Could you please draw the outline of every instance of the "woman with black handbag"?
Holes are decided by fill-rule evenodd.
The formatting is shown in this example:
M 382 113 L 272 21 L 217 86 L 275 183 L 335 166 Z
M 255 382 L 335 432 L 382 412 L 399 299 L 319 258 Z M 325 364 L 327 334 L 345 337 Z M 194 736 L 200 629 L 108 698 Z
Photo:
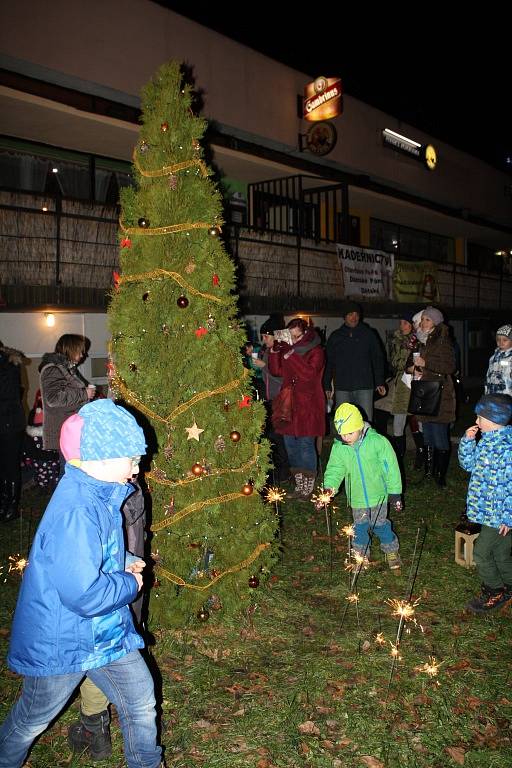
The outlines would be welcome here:
M 434 477 L 439 487 L 445 487 L 450 450 L 449 426 L 455 420 L 456 400 L 452 376 L 455 370 L 455 353 L 449 330 L 440 311 L 430 306 L 423 310 L 420 325 L 417 336 L 420 343 L 419 354 L 409 360 L 407 371 L 414 374 L 411 390 L 409 412 L 417 415 L 423 426 L 423 433 L 425 448 L 425 477 Z

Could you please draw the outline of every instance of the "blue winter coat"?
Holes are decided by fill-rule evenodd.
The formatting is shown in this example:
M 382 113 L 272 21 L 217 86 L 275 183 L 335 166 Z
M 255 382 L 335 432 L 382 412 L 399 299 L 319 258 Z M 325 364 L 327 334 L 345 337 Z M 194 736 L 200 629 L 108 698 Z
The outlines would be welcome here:
M 462 438 L 459 445 L 459 462 L 463 469 L 471 472 L 467 498 L 467 515 L 470 520 L 498 529 L 502 524 L 512 527 L 512 427 L 508 426 L 503 428 L 484 433 L 478 443 L 473 439 Z
M 59 483 L 37 530 L 24 574 L 13 623 L 8 660 L 9 667 L 14 671 L 27 676 L 46 676 L 85 671 L 103 666 L 143 646 L 143 640 L 135 630 L 128 605 L 137 596 L 137 582 L 133 575 L 125 571 L 125 552 L 120 508 L 126 496 L 133 492 L 131 485 L 99 481 L 67 463 L 65 475 Z

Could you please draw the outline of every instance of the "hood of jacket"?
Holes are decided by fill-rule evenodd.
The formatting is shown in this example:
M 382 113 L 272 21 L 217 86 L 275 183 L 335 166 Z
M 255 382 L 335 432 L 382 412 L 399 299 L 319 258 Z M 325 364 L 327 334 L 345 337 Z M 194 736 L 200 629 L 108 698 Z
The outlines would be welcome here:
M 45 353 L 38 368 L 39 372 L 47 365 L 51 364 L 56 365 L 60 365 L 68 368 L 72 366 L 66 355 L 60 353 L 52 352 L 50 353 Z

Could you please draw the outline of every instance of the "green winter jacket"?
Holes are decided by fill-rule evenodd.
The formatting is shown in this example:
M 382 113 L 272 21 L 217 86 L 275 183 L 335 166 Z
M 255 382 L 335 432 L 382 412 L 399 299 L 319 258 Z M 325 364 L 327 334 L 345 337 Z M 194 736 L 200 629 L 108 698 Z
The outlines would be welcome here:
M 395 453 L 389 441 L 370 427 L 367 427 L 360 440 L 352 446 L 345 444 L 338 438 L 334 441 L 324 477 L 324 487 L 338 490 L 344 478 L 347 496 L 352 509 L 370 508 L 380 503 L 390 495 L 401 494 L 402 488 L 400 471 Z

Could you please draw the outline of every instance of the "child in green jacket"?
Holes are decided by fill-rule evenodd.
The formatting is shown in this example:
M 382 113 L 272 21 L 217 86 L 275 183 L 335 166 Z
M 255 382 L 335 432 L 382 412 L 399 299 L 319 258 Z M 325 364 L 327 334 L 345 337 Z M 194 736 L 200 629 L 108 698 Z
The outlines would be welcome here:
M 334 441 L 324 477 L 324 489 L 334 497 L 344 479 L 348 501 L 352 509 L 355 533 L 353 544 L 354 553 L 368 561 L 370 534 L 374 532 L 379 537 L 381 549 L 391 570 L 400 568 L 399 543 L 387 515 L 388 499 L 396 511 L 402 510 L 401 494 L 402 490 L 401 476 L 395 453 L 389 441 L 364 422 L 357 407 L 349 403 L 343 403 L 337 409 L 333 420 L 340 437 Z

